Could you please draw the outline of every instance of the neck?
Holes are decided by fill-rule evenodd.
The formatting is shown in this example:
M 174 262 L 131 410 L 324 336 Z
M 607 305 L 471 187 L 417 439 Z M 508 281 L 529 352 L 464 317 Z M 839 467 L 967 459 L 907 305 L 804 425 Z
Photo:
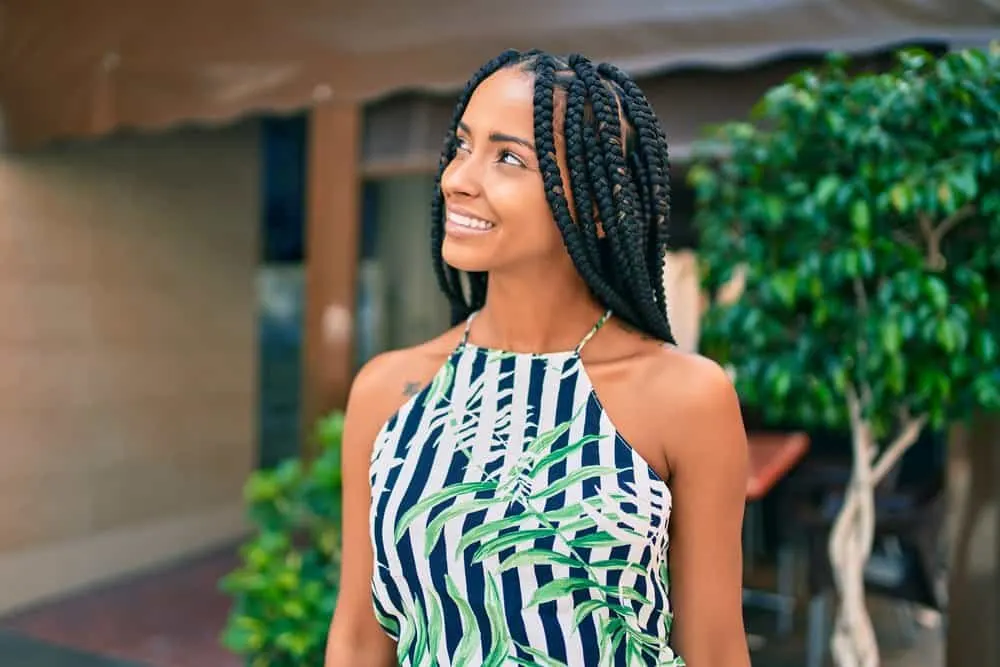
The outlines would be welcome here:
M 557 272 L 550 269 L 539 276 L 496 272 L 490 274 L 485 304 L 476 319 L 474 335 L 481 345 L 517 352 L 530 352 L 543 353 L 573 349 L 601 317 L 605 310 L 594 298 L 584 282 L 575 272 Z

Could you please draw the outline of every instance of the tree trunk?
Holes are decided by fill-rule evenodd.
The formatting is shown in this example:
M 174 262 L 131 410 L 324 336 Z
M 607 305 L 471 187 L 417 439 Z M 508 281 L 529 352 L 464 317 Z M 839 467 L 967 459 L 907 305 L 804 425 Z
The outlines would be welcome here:
M 874 446 L 867 423 L 859 422 L 852 427 L 853 467 L 851 479 L 845 494 L 843 506 L 830 534 L 829 555 L 839 602 L 831 643 L 831 650 L 837 667 L 877 667 L 879 660 L 877 640 L 867 608 L 865 596 L 864 570 L 871 552 L 874 533 L 874 497 L 873 468 Z
M 918 437 L 926 420 L 922 417 L 907 420 L 896 438 L 880 456 L 857 393 L 848 391 L 848 404 L 852 428 L 853 469 L 842 507 L 831 532 L 828 550 L 839 603 L 831 641 L 831 650 L 837 667 L 879 667 L 879 647 L 866 602 L 864 572 L 872 550 L 875 531 L 875 488 Z
M 1000 664 L 1000 641 L 995 629 L 1000 626 L 1000 416 L 979 416 L 970 423 L 956 428 L 949 443 L 949 483 L 952 487 L 949 493 L 956 525 L 952 552 L 949 558 L 950 567 L 947 654 L 946 664 L 950 667 Z

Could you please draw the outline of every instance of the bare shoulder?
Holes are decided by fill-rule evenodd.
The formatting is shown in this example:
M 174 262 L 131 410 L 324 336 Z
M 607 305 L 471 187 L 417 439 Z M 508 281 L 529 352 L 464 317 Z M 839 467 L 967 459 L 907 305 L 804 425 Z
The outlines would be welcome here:
M 457 345 L 462 334 L 462 327 L 455 327 L 435 338 L 415 346 L 388 351 L 377 355 L 364 364 L 353 380 L 348 401 L 347 416 L 347 427 L 370 432 L 372 437 L 391 416 L 430 381 Z
M 734 386 L 728 374 L 717 362 L 699 355 L 683 352 L 671 346 L 659 345 L 656 349 L 645 354 L 642 390 L 635 393 L 649 406 L 648 414 L 654 415 L 664 439 L 664 447 L 672 473 L 680 473 L 687 463 L 707 457 L 714 460 L 727 459 L 737 464 L 746 457 L 746 437 L 739 400 Z

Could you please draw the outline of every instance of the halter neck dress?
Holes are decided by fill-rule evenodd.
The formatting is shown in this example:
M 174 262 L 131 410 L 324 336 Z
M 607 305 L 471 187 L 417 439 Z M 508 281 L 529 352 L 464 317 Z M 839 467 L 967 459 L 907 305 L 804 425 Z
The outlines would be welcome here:
M 370 468 L 371 496 L 370 535 L 375 552 L 372 598 L 379 623 L 396 642 L 400 667 L 493 667 L 516 665 L 551 667 L 682 667 L 684 662 L 669 646 L 671 622 L 667 560 L 670 490 L 642 457 L 621 437 L 598 399 L 579 353 L 610 316 L 609 310 L 573 350 L 551 353 L 520 353 L 481 347 L 469 342 L 470 316 L 459 344 L 426 387 L 407 401 L 383 426 L 374 444 Z

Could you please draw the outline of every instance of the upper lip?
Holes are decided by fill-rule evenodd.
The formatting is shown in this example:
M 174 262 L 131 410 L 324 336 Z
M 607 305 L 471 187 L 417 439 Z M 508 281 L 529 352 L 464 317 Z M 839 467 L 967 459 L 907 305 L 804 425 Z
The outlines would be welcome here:
M 484 221 L 493 224 L 495 224 L 493 220 L 485 216 L 480 215 L 470 210 L 455 206 L 449 206 L 446 207 L 446 214 L 455 214 Z

